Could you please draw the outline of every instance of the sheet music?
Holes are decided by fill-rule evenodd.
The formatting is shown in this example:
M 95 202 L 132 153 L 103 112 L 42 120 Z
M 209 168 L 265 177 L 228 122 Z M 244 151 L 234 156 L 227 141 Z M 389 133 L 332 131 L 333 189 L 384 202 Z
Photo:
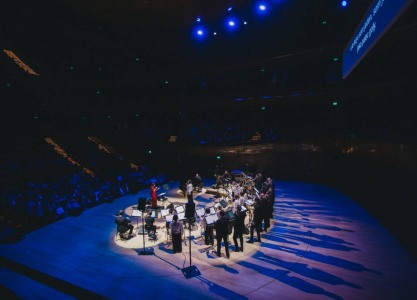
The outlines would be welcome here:
M 179 213 L 178 215 L 178 219 L 181 220 L 185 220 L 186 218 L 185 217 L 185 213 L 183 212 L 184 213 Z
M 216 214 L 216 211 L 213 205 L 211 208 L 210 206 L 210 214 Z
M 169 209 L 162 209 L 161 212 L 161 217 L 164 217 L 168 215 L 169 213 Z
M 201 217 L 202 216 L 205 214 L 205 209 L 204 208 L 200 208 L 196 210 L 196 212 L 197 216 Z
M 218 219 L 218 217 L 216 213 L 208 215 L 205 216 L 207 225 L 210 225 L 215 223 Z
M 151 215 L 153 218 L 157 218 L 157 211 L 153 210 Z
M 166 215 L 165 219 L 166 217 L 166 222 L 172 222 L 173 218 L 173 215 Z
M 182 204 L 181 206 L 177 206 L 175 209 L 175 211 L 179 214 L 185 212 L 184 206 Z
M 141 211 L 137 210 L 138 209 L 133 209 L 132 212 L 131 216 L 135 216 L 136 217 L 141 216 Z

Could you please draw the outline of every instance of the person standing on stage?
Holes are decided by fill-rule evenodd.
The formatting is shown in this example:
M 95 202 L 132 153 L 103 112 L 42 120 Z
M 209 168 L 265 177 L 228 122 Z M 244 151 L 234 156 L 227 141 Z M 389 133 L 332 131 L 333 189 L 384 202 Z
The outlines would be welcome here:
M 197 192 L 201 192 L 202 191 L 203 183 L 201 176 L 197 173 L 194 178 L 194 187 L 195 187 Z
M 272 179 L 270 178 L 268 178 L 267 181 L 268 185 L 268 189 L 267 194 L 269 198 L 269 202 L 270 206 L 269 208 L 270 218 L 273 218 L 274 209 L 275 199 L 275 186 Z
M 244 223 L 246 215 L 246 212 L 242 212 L 242 208 L 239 204 L 235 213 L 233 239 L 235 247 L 235 252 L 243 251 L 243 235 L 245 228 L 245 223 Z M 237 240 L 239 237 L 241 247 L 239 248 Z
M 252 223 L 250 229 L 250 239 L 245 242 L 250 243 L 254 243 L 253 239 L 254 231 L 255 229 L 257 233 L 257 241 L 261 243 L 261 238 L 260 234 L 262 221 L 263 220 L 262 209 L 260 203 L 260 201 L 258 197 L 256 197 L 255 200 L 253 207 L 254 207 L 253 218 Z
M 189 203 L 193 203 L 194 202 L 193 199 L 193 188 L 192 181 L 190 180 L 188 180 L 186 186 L 186 190 L 187 198 Z
M 155 209 L 157 208 L 157 196 L 156 191 L 160 188 L 157 188 L 154 182 L 152 182 L 150 187 L 150 191 L 152 204 L 152 208 Z
M 260 172 L 258 173 L 257 173 L 254 179 L 254 184 L 256 189 L 260 192 L 261 192 L 264 180 L 263 181 L 263 176 L 261 172 Z
M 214 225 L 212 224 L 208 225 L 206 220 L 206 216 L 210 214 L 210 208 L 206 208 L 205 210 L 205 214 L 202 219 L 201 224 L 202 227 L 204 231 L 205 237 L 205 245 L 209 245 L 213 246 L 214 244 L 214 232 L 213 234 Z
M 228 245 L 229 224 L 229 220 L 225 217 L 225 213 L 222 209 L 220 212 L 220 218 L 216 221 L 215 226 L 216 233 L 217 247 L 217 256 L 221 258 L 221 244 L 222 240 L 223 240 L 225 247 L 226 255 L 228 259 L 230 257 Z
M 261 209 L 262 218 L 260 228 L 261 226 L 261 231 L 263 231 L 267 232 L 270 226 L 270 214 L 271 214 L 269 210 L 270 206 L 269 200 L 270 200 L 267 194 L 261 193 L 259 199 L 261 201 L 259 201 Z
M 173 245 L 173 253 L 181 253 L 182 251 L 182 237 L 184 230 L 182 221 L 178 221 L 178 215 L 173 215 L 173 220 L 170 225 L 171 234 Z

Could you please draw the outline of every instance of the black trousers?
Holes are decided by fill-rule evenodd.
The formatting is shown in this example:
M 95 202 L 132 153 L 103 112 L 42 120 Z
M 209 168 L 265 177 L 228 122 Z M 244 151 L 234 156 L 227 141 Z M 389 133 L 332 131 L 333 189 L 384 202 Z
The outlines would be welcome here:
M 213 226 L 206 226 L 205 233 L 205 245 L 213 245 L 214 243 L 214 237 L 213 230 Z
M 194 201 L 193 202 L 193 197 L 192 192 L 191 194 L 187 194 L 187 198 L 189 203 L 193 203 Z
M 254 230 L 255 228 L 257 233 L 257 238 L 259 242 L 261 239 L 260 233 L 261 229 L 261 223 L 257 222 L 255 223 L 253 223 L 250 228 L 250 238 L 251 242 L 253 240 Z
M 182 251 L 182 237 L 180 233 L 176 234 L 174 232 L 172 235 L 173 249 L 173 253 L 181 253 Z
M 227 255 L 227 257 L 231 256 L 229 254 L 228 235 L 221 236 L 217 235 L 216 237 L 217 243 L 217 255 L 220 256 L 221 254 L 221 243 L 223 239 L 225 246 L 226 257 Z
M 240 241 L 241 248 L 240 246 L 240 248 L 243 252 L 243 232 L 241 231 L 234 230 L 233 237 L 234 244 L 236 249 L 240 249 L 239 248 L 237 240 L 238 238 Z
M 132 224 L 128 224 L 125 226 L 127 226 L 129 230 L 129 231 L 130 236 L 133 232 L 134 226 Z

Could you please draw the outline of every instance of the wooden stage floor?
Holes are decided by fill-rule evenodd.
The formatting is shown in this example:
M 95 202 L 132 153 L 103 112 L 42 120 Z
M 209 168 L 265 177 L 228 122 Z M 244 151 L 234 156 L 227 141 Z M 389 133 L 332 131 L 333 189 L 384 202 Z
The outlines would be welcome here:
M 350 199 L 339 193 L 324 186 L 295 182 L 275 182 L 276 196 L 273 226 L 269 232 L 262 234 L 262 243 L 246 244 L 244 252 L 231 252 L 230 260 L 224 256 L 219 258 L 210 250 L 206 251 L 199 228 L 192 232 L 191 247 L 192 264 L 202 274 L 187 279 L 181 270 L 190 264 L 189 244 L 183 246 L 183 253 L 174 254 L 162 228 L 160 228 L 157 242 L 146 241 L 144 246 L 152 248 L 154 255 L 137 255 L 143 248 L 140 235 L 125 243 L 115 239 L 116 229 L 113 216 L 120 208 L 128 213 L 139 197 L 149 197 L 149 190 L 122 197 L 109 204 L 103 204 L 83 212 L 80 216 L 66 218 L 30 233 L 17 243 L 0 245 L 1 266 L 0 271 L 1 299 L 226 299 L 417 299 L 417 263 L 379 223 Z M 186 199 L 177 193 L 178 182 L 171 182 L 167 195 L 171 202 L 184 203 Z M 215 199 L 213 194 L 201 193 L 196 198 L 197 207 L 210 205 Z M 132 218 L 132 224 L 136 225 L 137 220 Z

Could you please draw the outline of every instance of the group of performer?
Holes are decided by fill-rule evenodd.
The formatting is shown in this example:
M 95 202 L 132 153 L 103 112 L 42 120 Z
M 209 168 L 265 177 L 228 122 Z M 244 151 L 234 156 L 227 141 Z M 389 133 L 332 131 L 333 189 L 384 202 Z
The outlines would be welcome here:
M 261 232 L 266 232 L 270 227 L 270 219 L 273 215 L 275 196 L 275 189 L 273 181 L 269 176 L 265 180 L 261 172 L 257 173 L 253 178 L 242 172 L 239 183 L 234 179 L 228 171 L 225 171 L 223 176 L 219 177 L 216 173 L 216 184 L 227 185 L 230 191 L 229 196 L 214 205 L 217 217 L 215 222 L 209 224 L 206 219 L 214 214 L 210 207 L 206 207 L 203 215 L 195 217 L 201 219 L 201 225 L 204 232 L 204 240 L 206 245 L 214 246 L 214 232 L 216 237 L 217 247 L 217 255 L 221 257 L 221 246 L 223 242 L 225 248 L 226 256 L 230 258 L 229 249 L 229 235 L 233 232 L 234 251 L 239 252 L 244 250 L 244 242 L 243 235 L 248 232 L 249 238 L 246 243 L 254 243 L 254 235 L 255 231 L 257 235 L 256 241 L 261 243 Z M 176 230 L 177 238 L 172 237 L 174 253 L 181 252 L 181 239 L 178 239 L 179 233 L 183 234 L 184 230 L 183 222 L 192 222 L 196 220 L 176 220 L 175 228 L 181 228 Z M 186 183 L 186 193 L 189 203 L 193 203 L 192 190 L 193 183 L 190 178 Z M 244 224 L 247 216 L 249 216 L 249 222 L 248 227 Z M 170 233 L 173 234 L 172 228 Z
M 270 219 L 273 215 L 275 196 L 275 189 L 273 181 L 269 176 L 266 180 L 260 172 L 254 176 L 243 172 L 234 178 L 228 171 L 224 171 L 223 175 L 215 174 L 216 183 L 223 186 L 227 185 L 227 196 L 217 201 L 214 206 L 199 210 L 200 216 L 195 210 L 193 192 L 202 190 L 202 180 L 198 173 L 194 178 L 185 181 L 184 194 L 187 198 L 187 204 L 192 204 L 195 216 L 190 218 L 190 216 L 179 218 L 178 213 L 172 204 L 168 207 L 168 212 L 163 216 L 166 220 L 166 228 L 171 237 L 173 245 L 173 253 L 182 252 L 182 243 L 185 227 L 194 225 L 199 219 L 203 231 L 205 244 L 214 247 L 214 239 L 217 243 L 217 256 L 221 256 L 221 246 L 223 241 L 226 255 L 229 259 L 229 235 L 233 234 L 234 252 L 243 252 L 244 246 L 244 235 L 250 235 L 246 243 L 255 243 L 254 235 L 256 231 L 256 242 L 261 242 L 261 232 L 266 231 L 270 228 Z M 152 182 L 150 186 L 151 206 L 152 210 L 156 210 L 158 198 L 157 192 L 159 188 Z M 128 218 L 124 218 L 122 210 L 117 219 L 117 223 L 129 230 L 129 234 L 133 234 L 133 227 L 130 223 Z M 145 219 L 146 226 L 152 230 L 157 230 L 150 210 Z M 247 226 L 245 221 L 248 216 L 249 220 Z M 215 213 L 216 217 L 212 218 Z

